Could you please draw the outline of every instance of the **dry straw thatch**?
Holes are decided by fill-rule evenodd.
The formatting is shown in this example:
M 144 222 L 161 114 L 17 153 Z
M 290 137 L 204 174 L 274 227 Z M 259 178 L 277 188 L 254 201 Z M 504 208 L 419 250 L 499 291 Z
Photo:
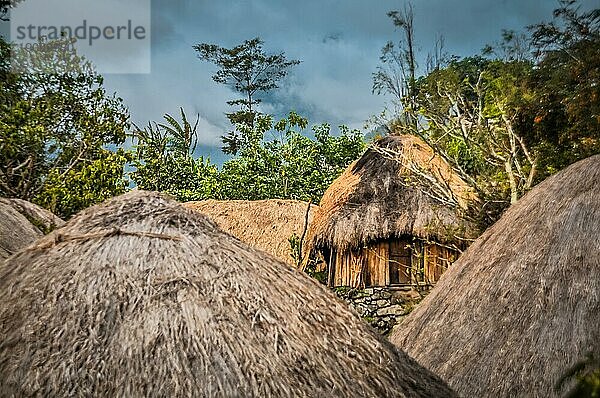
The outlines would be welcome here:
M 459 214 L 461 209 L 467 206 L 467 201 L 474 198 L 467 184 L 462 181 L 441 158 L 434 156 L 432 149 L 419 138 L 407 135 L 398 135 L 381 138 L 357 161 L 352 164 L 326 191 L 309 229 L 308 238 L 310 249 L 335 248 L 339 251 L 360 247 L 372 241 L 405 236 L 411 236 L 427 240 L 431 239 L 443 243 L 462 243 L 460 239 L 474 236 L 473 226 L 465 222 Z M 452 195 L 445 200 L 456 203 L 454 207 L 427 194 L 428 189 L 420 189 L 418 184 L 423 182 L 415 177 L 415 172 L 432 177 L 428 182 L 444 185 L 441 190 Z
M 271 199 L 254 201 L 236 200 L 209 200 L 184 203 L 185 206 L 203 213 L 213 220 L 219 227 L 247 244 L 267 252 L 288 263 L 293 263 L 292 253 L 289 239 L 293 234 L 301 238 L 307 226 L 307 211 L 309 211 L 308 218 L 309 224 L 317 206 L 311 205 L 310 211 L 307 202 L 292 200 Z
M 30 244 L 47 232 L 65 223 L 61 219 L 48 211 L 38 206 L 26 201 L 18 199 L 14 199 L 0 198 L 0 260 L 7 258 L 14 253 Z
M 421 304 L 391 335 L 392 342 L 405 349 L 424 365 L 444 378 L 459 394 L 469 397 L 561 397 L 565 391 L 555 391 L 554 386 L 564 372 L 589 352 L 600 355 L 600 154 L 575 164 L 540 184 L 508 210 L 502 218 L 482 235 L 443 276 L 432 292 Z
M 438 397 L 455 395 L 444 383 L 371 330 L 337 298 L 318 283 L 267 254 L 254 249 L 218 229 L 207 217 L 159 194 L 136 191 L 85 210 L 61 228 L 4 262 L 0 270 L 0 395 L 79 396 L 246 396 L 361 397 L 365 396 Z

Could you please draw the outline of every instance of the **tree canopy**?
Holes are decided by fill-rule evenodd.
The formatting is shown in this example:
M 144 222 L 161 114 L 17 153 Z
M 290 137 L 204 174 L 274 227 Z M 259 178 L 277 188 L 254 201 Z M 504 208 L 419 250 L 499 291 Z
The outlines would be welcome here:
M 275 54 L 267 54 L 263 49 L 264 42 L 259 38 L 254 38 L 232 48 L 227 48 L 212 44 L 202 43 L 194 46 L 200 59 L 214 64 L 220 68 L 212 77 L 215 82 L 226 85 L 241 94 L 241 98 L 228 101 L 227 104 L 231 106 L 238 106 L 239 110 L 226 114 L 234 126 L 243 124 L 253 127 L 256 118 L 259 114 L 257 106 L 262 101 L 258 96 L 279 87 L 279 83 L 288 73 L 290 68 L 300 63 L 300 60 L 288 60 L 283 53 Z M 246 137 L 238 131 L 234 131 L 223 137 L 224 153 L 236 154 Z
M 1 53 L 0 73 L 2 77 L 2 96 L 0 106 L 0 159 L 0 192 L 3 196 L 16 197 L 36 202 L 64 217 L 68 216 L 81 209 L 115 195 L 124 192 L 127 184 L 123 177 L 123 168 L 128 158 L 123 150 L 110 151 L 106 146 L 123 144 L 128 126 L 128 113 L 121 100 L 106 93 L 102 77 L 95 72 L 91 64 L 75 53 L 70 41 L 40 42 L 36 50 L 17 49 L 11 54 L 11 46 L 0 39 Z M 23 73 L 14 73 L 13 68 Z
M 195 130 L 181 111 L 182 124 L 169 115 L 164 115 L 168 124 L 155 124 L 135 133 L 136 151 L 136 170 L 131 177 L 140 188 L 169 192 L 182 201 L 209 199 L 238 199 L 253 200 L 279 198 L 318 202 L 329 185 L 352 161 L 359 157 L 365 146 L 361 133 L 342 126 L 339 136 L 334 136 L 329 125 L 323 124 L 311 127 L 314 140 L 307 135 L 308 120 L 293 112 L 283 119 L 276 121 L 269 115 L 259 115 L 253 127 L 242 124 L 237 126 L 250 139 L 241 147 L 237 156 L 225 162 L 220 169 L 208 160 L 194 155 Z
M 459 175 L 472 186 L 480 199 L 469 214 L 486 227 L 495 221 L 508 205 L 515 202 L 540 181 L 575 161 L 600 152 L 600 10 L 583 11 L 574 0 L 561 0 L 552 20 L 529 27 L 529 34 L 504 30 L 501 42 L 484 49 L 480 55 L 467 57 L 437 57 L 443 61 L 413 80 L 409 74 L 411 48 L 407 35 L 398 48 L 385 46 L 381 66 L 374 76 L 374 87 L 392 93 L 394 99 L 400 106 L 395 116 L 388 123 L 388 129 L 392 134 L 400 132 L 419 136 L 429 143 L 436 153 L 448 161 Z M 393 23 L 405 30 L 412 26 L 412 13 L 392 13 Z
M 15 6 L 19 3 L 23 1 L 24 0 L 0 0 L 0 20 L 5 21 L 9 20 L 8 19 L 8 13 L 10 9 L 11 8 Z

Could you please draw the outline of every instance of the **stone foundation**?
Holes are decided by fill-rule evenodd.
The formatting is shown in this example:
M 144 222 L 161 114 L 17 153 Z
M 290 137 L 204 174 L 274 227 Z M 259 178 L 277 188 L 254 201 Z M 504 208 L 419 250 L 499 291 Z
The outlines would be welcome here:
M 363 289 L 345 288 L 334 288 L 337 295 L 345 301 L 366 321 L 384 335 L 388 334 L 392 328 L 411 312 L 414 306 L 420 302 L 424 297 L 426 293 L 422 291 L 418 291 L 411 287 L 376 287 Z

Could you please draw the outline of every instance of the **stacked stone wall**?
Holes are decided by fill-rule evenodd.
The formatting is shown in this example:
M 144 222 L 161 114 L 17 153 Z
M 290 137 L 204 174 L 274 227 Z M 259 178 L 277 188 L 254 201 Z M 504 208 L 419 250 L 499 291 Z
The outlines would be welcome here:
M 336 288 L 335 290 L 338 296 L 344 300 L 366 321 L 384 335 L 388 334 L 392 328 L 411 312 L 415 305 L 423 299 L 425 292 L 419 291 L 409 287 L 375 287 L 363 289 L 343 288 Z

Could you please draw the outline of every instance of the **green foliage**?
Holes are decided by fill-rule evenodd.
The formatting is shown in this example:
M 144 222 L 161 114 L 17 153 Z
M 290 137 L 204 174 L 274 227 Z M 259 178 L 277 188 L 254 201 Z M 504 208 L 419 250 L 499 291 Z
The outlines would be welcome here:
M 125 192 L 127 187 L 127 181 L 123 179 L 123 170 L 130 157 L 127 153 L 120 149 L 115 152 L 106 150 L 102 151 L 93 159 L 89 159 L 84 162 L 76 169 L 71 169 L 66 174 L 53 169 L 46 178 L 45 189 L 35 198 L 35 202 L 44 207 L 52 210 L 57 214 L 67 217 L 75 212 Z
M 125 139 L 125 132 L 128 127 L 128 114 L 120 99 L 107 95 L 103 87 L 102 77 L 95 72 L 91 64 L 75 53 L 70 40 L 39 42 L 35 51 L 14 49 L 11 60 L 10 45 L 0 40 L 1 56 L 0 70 L 2 89 L 0 105 L 0 194 L 37 202 L 48 207 L 62 217 L 67 217 L 81 209 L 123 191 L 125 184 L 122 177 L 126 155 L 108 150 L 107 146 L 121 144 Z M 11 67 L 22 73 L 16 75 Z M 82 197 L 75 197 L 77 191 Z
M 252 128 L 259 113 L 256 108 L 261 101 L 257 96 L 262 93 L 266 93 L 277 88 L 279 83 L 288 73 L 290 68 L 301 62 L 297 60 L 287 60 L 284 53 L 274 54 L 266 54 L 262 47 L 264 43 L 260 38 L 254 38 L 230 49 L 213 44 L 202 43 L 194 46 L 200 59 L 217 65 L 219 69 L 212 77 L 215 82 L 226 85 L 240 93 L 243 97 L 226 102 L 231 106 L 239 106 L 239 110 L 226 115 L 234 126 L 245 125 Z M 223 137 L 223 151 L 228 154 L 237 154 L 246 139 L 243 131 L 238 129 Z
M 297 60 L 288 60 L 283 53 L 267 54 L 263 49 L 263 43 L 258 37 L 231 48 L 226 48 L 213 44 L 202 43 L 194 46 L 200 59 L 216 64 L 219 69 L 212 77 L 215 82 L 229 86 L 240 94 L 240 98 L 228 101 L 228 105 L 238 107 L 238 111 L 226 114 L 236 129 L 223 137 L 223 153 L 238 155 L 224 164 L 217 177 L 218 183 L 208 177 L 210 192 L 200 189 L 202 196 L 224 199 L 241 199 L 254 200 L 272 198 L 290 198 L 311 201 L 318 201 L 328 186 L 352 160 L 356 159 L 364 148 L 363 136 L 342 126 L 340 137 L 333 136 L 329 125 L 313 126 L 312 131 L 315 139 L 308 138 L 303 132 L 308 126 L 308 121 L 292 111 L 288 117 L 275 122 L 271 116 L 260 113 L 256 108 L 261 101 L 257 96 L 278 88 L 279 83 L 289 72 L 290 68 L 301 62 Z M 187 180 L 207 182 L 206 177 Z M 198 187 L 192 187 L 191 191 L 198 192 Z M 184 161 L 178 157 L 179 164 Z M 194 164 L 188 159 L 187 164 Z M 153 157 L 162 160 L 160 156 Z
M 207 160 L 202 157 L 195 159 L 194 154 L 197 141 L 197 128 L 199 115 L 193 126 L 188 120 L 183 109 L 180 109 L 182 122 L 178 122 L 175 118 L 168 114 L 164 116 L 166 124 L 151 123 L 144 129 L 137 129 L 132 133 L 135 146 L 133 164 L 135 171 L 131 173 L 131 177 L 139 189 L 167 192 L 181 201 L 200 200 L 213 197 L 218 185 L 218 169 Z
M 182 109 L 182 125 L 178 124 L 171 116 L 165 115 L 168 124 L 150 124 L 145 130 L 138 129 L 134 134 L 135 149 L 134 172 L 130 175 L 139 188 L 171 193 L 181 201 L 206 199 L 255 200 L 277 198 L 318 202 L 329 185 L 365 149 L 361 133 L 342 127 L 340 136 L 332 136 L 329 125 L 313 126 L 314 140 L 302 134 L 309 122 L 292 111 L 287 118 L 274 122 L 272 116 L 260 115 L 253 127 L 242 124 L 237 126 L 245 138 L 241 143 L 239 156 L 225 162 L 220 170 L 208 160 L 194 158 L 196 127 L 188 122 Z
M 559 381 L 556 386 L 556 390 L 560 391 L 567 382 L 575 381 L 575 385 L 569 390 L 565 397 L 570 398 L 596 398 L 600 397 L 600 362 L 590 355 L 584 360 L 578 363 L 568 370 Z
M 219 196 L 224 199 L 240 199 L 255 200 L 271 198 L 294 199 L 318 202 L 327 188 L 347 166 L 361 154 L 364 149 L 364 143 L 361 133 L 342 127 L 340 136 L 332 136 L 330 126 L 326 124 L 313 126 L 314 139 L 308 138 L 303 132 L 309 122 L 292 111 L 287 118 L 274 123 L 271 116 L 259 116 L 254 128 L 239 126 L 240 130 L 246 127 L 245 136 L 253 138 L 242 147 L 239 156 L 223 164 L 221 175 L 222 186 Z
M 317 281 L 322 284 L 327 285 L 328 277 L 328 272 L 327 267 L 319 267 L 323 269 L 318 271 L 318 264 L 319 266 L 318 260 L 313 259 L 309 258 L 307 263 L 303 271 L 309 276 Z
M 297 267 L 301 266 L 302 260 L 302 254 L 301 239 L 302 238 L 298 237 L 295 233 L 288 237 L 288 241 L 290 245 L 291 255 L 295 265 Z
M 519 198 L 546 174 L 539 166 L 537 148 L 529 130 L 520 127 L 518 123 L 529 116 L 522 110 L 532 103 L 533 94 L 527 85 L 533 67 L 531 62 L 491 60 L 479 57 L 450 60 L 447 66 L 438 69 L 419 79 L 417 101 L 419 105 L 418 119 L 424 121 L 417 130 L 408 132 L 424 138 L 476 192 L 481 202 L 474 204 L 470 215 L 484 227 L 496 220 L 506 206 Z
M 23 1 L 24 0 L 0 0 L 0 20 L 3 21 L 8 21 L 8 12 L 10 8 L 14 7 L 19 3 Z
M 498 219 L 506 207 L 517 200 L 540 181 L 575 161 L 600 152 L 600 9 L 583 12 L 575 0 L 560 0 L 552 21 L 530 26 L 531 36 L 512 31 L 503 31 L 501 42 L 494 47 L 488 46 L 480 56 L 462 58 L 452 57 L 417 79 L 413 85 L 406 85 L 409 47 L 404 43 L 399 52 L 390 45 L 384 49 L 383 63 L 400 65 L 395 69 L 380 69 L 374 76 L 374 88 L 393 94 L 401 105 L 401 114 L 388 124 L 389 131 L 417 135 L 427 141 L 437 154 L 448 162 L 456 173 L 469 184 L 480 200 L 472 203 L 468 214 L 484 228 Z M 451 192 L 441 196 L 432 190 L 431 195 L 448 198 Z M 408 17 L 402 17 L 399 22 L 409 21 Z M 438 181 L 438 186 L 445 186 L 445 181 Z
M 582 12 L 576 2 L 561 0 L 552 21 L 538 24 L 531 27 L 533 44 L 536 48 L 539 61 L 530 85 L 535 88 L 537 106 L 530 111 L 535 113 L 534 131 L 552 155 L 548 157 L 551 161 L 547 166 L 559 169 L 575 161 L 600 152 L 600 8 Z

